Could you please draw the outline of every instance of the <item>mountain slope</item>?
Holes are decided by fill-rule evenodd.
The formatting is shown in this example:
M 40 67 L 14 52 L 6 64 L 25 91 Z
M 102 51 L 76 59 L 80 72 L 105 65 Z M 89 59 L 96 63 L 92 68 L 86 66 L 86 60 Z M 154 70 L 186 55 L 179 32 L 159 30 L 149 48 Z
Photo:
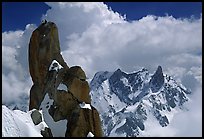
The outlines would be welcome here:
M 142 70 L 129 74 L 124 72 L 119 69 L 114 72 L 100 72 L 96 73 L 92 81 L 90 82 L 92 102 L 92 105 L 98 109 L 102 120 L 105 136 L 141 136 L 144 131 L 145 133 L 145 128 L 148 124 L 150 119 L 157 123 L 157 126 L 166 127 L 171 121 L 175 113 L 179 111 L 186 110 L 183 106 L 184 103 L 190 99 L 186 95 L 192 93 L 183 86 L 184 85 L 179 84 L 169 76 L 163 74 L 161 66 L 159 66 L 156 71 L 153 75 L 149 73 L 147 69 L 143 68 Z

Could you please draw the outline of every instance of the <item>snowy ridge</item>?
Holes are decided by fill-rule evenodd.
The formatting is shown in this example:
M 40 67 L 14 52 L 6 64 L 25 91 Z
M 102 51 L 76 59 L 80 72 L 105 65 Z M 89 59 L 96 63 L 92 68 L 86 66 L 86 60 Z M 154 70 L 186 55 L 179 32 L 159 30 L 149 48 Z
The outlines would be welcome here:
M 2 105 L 2 137 L 42 137 L 41 132 L 42 129 L 43 131 L 45 127 L 48 127 L 46 123 L 45 123 L 43 119 L 42 118 L 42 122 L 37 125 L 34 124 L 31 118 L 31 116 L 32 110 L 27 112 L 25 112 L 18 110 L 11 110 L 6 107 L 7 106 Z
M 187 95 L 192 93 L 182 85 L 179 84 L 168 75 L 163 75 L 161 67 L 160 66 L 158 71 L 154 74 L 150 74 L 147 69 L 144 68 L 138 71 L 129 74 L 124 72 L 119 69 L 114 72 L 100 72 L 96 73 L 90 84 L 91 90 L 92 105 L 97 108 L 100 114 L 102 121 L 103 128 L 105 136 L 144 136 L 148 136 L 150 131 L 149 128 L 152 123 L 156 123 L 155 125 L 163 128 L 167 126 L 172 120 L 175 114 L 181 111 L 186 110 L 183 105 L 186 101 L 190 100 Z
M 101 83 L 109 78 L 110 78 L 110 76 L 114 73 L 112 72 L 104 71 L 106 72 L 100 71 L 102 72 L 97 72 L 92 80 L 91 79 L 90 85 L 92 89 L 93 90 L 97 89 L 101 84 Z

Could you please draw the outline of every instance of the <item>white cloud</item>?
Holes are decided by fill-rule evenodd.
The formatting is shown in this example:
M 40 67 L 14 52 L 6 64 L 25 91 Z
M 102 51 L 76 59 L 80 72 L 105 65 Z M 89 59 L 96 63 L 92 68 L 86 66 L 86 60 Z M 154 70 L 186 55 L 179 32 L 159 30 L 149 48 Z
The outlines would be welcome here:
M 189 19 L 176 19 L 171 16 L 160 17 L 149 15 L 138 20 L 130 22 L 125 21 L 125 18 L 109 9 L 105 4 L 92 2 L 90 3 L 46 3 L 51 7 L 42 18 L 45 18 L 56 23 L 59 29 L 60 42 L 63 56 L 69 65 L 80 65 L 86 72 L 90 78 L 93 77 L 94 73 L 100 70 L 113 70 L 120 68 L 128 72 L 130 72 L 139 68 L 144 67 L 148 68 L 151 72 L 155 71 L 157 66 L 161 65 L 165 71 L 176 67 L 185 69 L 188 73 L 192 67 L 200 69 L 201 65 L 202 31 L 202 16 L 199 20 Z
M 83 67 L 89 65 L 90 69 L 86 71 L 89 76 L 93 76 L 92 74 L 99 70 L 104 70 L 108 68 L 114 70 L 119 67 L 126 71 L 131 71 L 134 69 L 131 67 L 146 67 L 152 71 L 154 71 L 158 65 L 162 65 L 165 70 L 166 67 L 171 68 L 176 66 L 181 67 L 187 68 L 188 70 L 193 66 L 200 67 L 201 63 L 201 56 L 195 54 L 201 50 L 202 45 L 201 32 L 199 27 L 196 31 L 193 27 L 187 31 L 183 31 L 183 28 L 191 27 L 190 24 L 194 25 L 195 24 L 201 28 L 201 21 L 193 23 L 185 21 L 181 24 L 177 24 L 173 22 L 182 22 L 182 21 L 174 19 L 174 20 L 168 17 L 158 17 L 157 21 L 154 18 L 148 19 L 148 23 L 144 22 L 146 18 L 150 18 L 149 16 L 137 21 L 130 23 L 112 24 L 106 27 L 92 26 L 80 35 L 74 39 L 70 39 L 67 45 L 70 48 L 63 52 L 66 59 L 71 65 L 79 64 Z M 154 27 L 155 25 L 155 29 L 151 29 L 153 24 Z M 173 25 L 169 25 L 171 21 Z
M 84 3 L 78 2 L 69 2 L 65 3 L 61 2 L 58 3 L 54 2 L 47 2 L 46 4 L 52 8 L 48 10 L 46 14 L 42 16 L 42 19 L 47 19 L 48 21 L 52 21 L 56 23 L 58 27 L 59 31 L 60 39 L 61 45 L 61 49 L 64 50 L 68 48 L 67 44 L 66 44 L 70 35 L 74 33 L 80 34 L 87 30 L 90 26 L 94 24 L 100 27 L 105 26 L 112 23 L 119 23 L 124 22 L 123 17 L 119 15 L 119 14 L 109 10 L 108 9 L 107 5 L 106 5 L 102 3 L 88 2 Z
M 32 31 L 36 28 L 36 25 L 30 24 L 28 24 L 25 29 L 24 31 L 20 30 L 16 31 L 3 32 L 2 35 L 2 63 L 3 73 L 6 74 L 12 71 L 17 73 L 21 72 L 18 78 L 24 79 L 27 75 L 28 77 L 28 47 Z
M 170 128 L 175 129 L 176 133 L 175 136 L 184 137 L 202 137 L 202 89 L 199 85 L 190 98 L 191 100 L 186 103 L 186 107 L 190 110 L 188 111 L 182 112 L 177 114 L 170 124 L 169 127 Z
M 3 64 L 3 68 L 8 68 L 9 69 L 13 70 L 17 68 L 17 59 L 16 61 L 15 57 L 17 54 L 16 49 L 12 47 L 8 46 L 2 46 L 2 57 L 3 59 L 1 60 L 5 61 L 1 64 Z M 5 70 L 3 69 L 3 73 Z
M 29 96 L 29 91 L 31 87 L 32 84 L 28 69 L 28 45 L 30 38 L 32 32 L 36 26 L 34 25 L 27 25 L 24 31 L 20 30 L 16 31 L 3 32 L 2 35 L 2 103 L 7 105 L 13 103 L 22 103 L 20 98 L 24 96 Z
M 24 102 L 20 102 L 22 101 L 21 98 L 27 98 L 23 96 L 29 96 L 29 91 L 31 87 L 31 79 L 29 78 L 22 80 L 19 79 L 15 72 L 10 72 L 9 74 L 5 75 L 3 73 L 2 78 L 2 104 L 6 104 L 6 105 L 14 103 L 26 103 Z
M 150 72 L 154 72 L 158 65 L 162 66 L 165 73 L 172 75 L 193 90 L 198 87 L 196 85 L 202 86 L 202 29 L 202 16 L 198 19 L 176 19 L 171 16 L 160 17 L 149 15 L 137 20 L 128 23 L 123 16 L 109 9 L 105 4 L 96 2 L 98 3 L 47 3 L 51 8 L 42 17 L 57 24 L 59 30 L 60 43 L 63 57 L 69 66 L 78 65 L 84 69 L 89 78 L 92 78 L 97 71 L 106 70 L 113 71 L 119 68 L 127 72 L 131 72 L 145 66 Z M 5 32 L 2 33 L 2 83 L 3 88 L 2 99 L 3 103 L 15 101 L 16 98 L 22 94 L 28 94 L 32 84 L 29 76 L 28 63 L 28 45 L 32 31 L 37 27 L 35 25 L 30 24 L 26 26 L 25 30 Z

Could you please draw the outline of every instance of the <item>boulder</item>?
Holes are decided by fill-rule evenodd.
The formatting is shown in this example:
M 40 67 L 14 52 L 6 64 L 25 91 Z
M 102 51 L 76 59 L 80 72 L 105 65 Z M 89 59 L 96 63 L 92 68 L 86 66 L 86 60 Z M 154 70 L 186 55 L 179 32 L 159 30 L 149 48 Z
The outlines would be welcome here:
M 64 78 L 63 83 L 67 85 L 70 92 L 81 102 L 91 103 L 91 99 L 89 95 L 90 90 L 87 80 L 86 82 L 86 77 L 85 72 L 80 68 L 82 67 L 77 66 L 73 66 L 75 67 L 72 67 L 68 70 L 67 71 Z
M 34 124 L 37 125 L 42 122 L 42 116 L 40 112 L 38 110 L 34 110 L 33 112 L 32 110 L 31 117 L 32 119 Z
M 43 130 L 41 130 L 41 135 L 44 137 L 53 137 L 52 133 L 50 129 L 50 128 L 45 127 L 45 129 Z

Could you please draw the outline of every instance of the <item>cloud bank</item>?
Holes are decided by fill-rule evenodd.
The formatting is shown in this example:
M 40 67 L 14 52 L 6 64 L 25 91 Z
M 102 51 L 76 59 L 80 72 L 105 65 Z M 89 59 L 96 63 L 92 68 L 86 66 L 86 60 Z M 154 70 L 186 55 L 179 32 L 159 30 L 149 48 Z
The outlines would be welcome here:
M 29 24 L 29 26 L 28 24 L 23 32 L 22 30 L 3 32 L 2 35 L 2 103 L 4 104 L 17 103 L 21 103 L 21 98 L 29 95 L 29 91 L 31 87 L 32 83 L 31 79 L 29 75 L 28 62 L 28 49 L 29 39 L 31 35 L 32 31 L 37 27 L 35 25 Z
M 179 82 L 183 84 L 188 88 L 192 90 L 194 95 L 199 97 L 192 97 L 192 101 L 195 101 L 203 95 L 197 91 L 196 91 L 198 87 L 202 88 L 202 16 L 198 19 L 177 19 L 172 16 L 168 16 L 161 17 L 152 15 L 148 15 L 138 20 L 135 20 L 130 22 L 126 21 L 125 17 L 116 12 L 112 11 L 108 6 L 103 3 L 60 3 L 45 3 L 51 7 L 41 19 L 46 19 L 54 22 L 57 24 L 59 33 L 62 54 L 66 62 L 69 66 L 78 65 L 84 69 L 89 79 L 92 78 L 97 71 L 102 71 L 104 70 L 113 71 L 119 68 L 127 72 L 131 72 L 144 67 L 153 73 L 159 64 L 163 67 L 164 73 L 171 75 Z M 28 47 L 29 39 L 33 30 L 38 26 L 31 23 L 25 27 L 25 30 L 10 31 L 2 33 L 2 87 L 3 85 L 2 102 L 5 104 L 13 102 L 19 102 L 18 98 L 23 95 L 29 95 L 29 90 L 32 84 L 31 78 L 29 77 L 28 62 Z M 201 104 L 196 103 L 195 105 L 201 113 Z M 183 132 L 175 133 L 176 136 Z M 202 119 L 199 115 L 198 111 L 198 119 Z M 188 122 L 188 126 L 190 121 L 186 119 Z M 193 125 L 197 128 L 195 124 L 191 124 Z

